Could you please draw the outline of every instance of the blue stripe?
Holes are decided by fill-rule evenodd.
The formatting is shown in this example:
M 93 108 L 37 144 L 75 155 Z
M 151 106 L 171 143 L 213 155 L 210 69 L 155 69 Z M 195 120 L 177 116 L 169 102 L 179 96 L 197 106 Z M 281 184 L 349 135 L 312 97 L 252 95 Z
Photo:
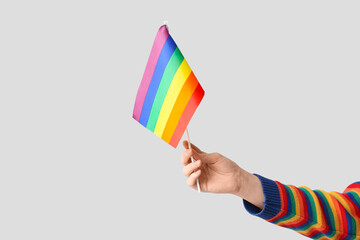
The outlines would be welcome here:
M 277 224 L 281 223 L 284 219 L 288 218 L 291 214 L 294 214 L 291 212 L 293 203 L 290 195 L 289 191 L 291 191 L 288 186 L 284 185 L 283 184 L 286 194 L 286 198 L 288 202 L 287 210 L 286 210 L 287 212 L 284 216 L 278 219 L 271 223 L 276 224 Z
M 299 189 L 303 195 L 305 199 L 306 203 L 306 205 L 302 207 L 307 207 L 308 219 L 306 222 L 299 226 L 291 228 L 294 230 L 297 231 L 302 231 L 307 230 L 312 224 L 313 226 L 313 221 L 314 217 L 313 215 L 313 211 L 316 213 L 316 210 L 313 210 L 309 197 L 307 194 L 311 194 L 304 188 L 300 187 Z M 316 220 L 316 217 L 315 218 Z
M 167 65 L 177 46 L 171 36 L 169 34 L 169 36 L 164 45 L 162 49 L 157 63 L 154 71 L 153 76 L 148 89 L 144 102 L 141 113 L 139 122 L 144 126 L 146 127 L 155 97 L 162 78 L 165 69 Z
M 359 195 L 357 193 L 356 194 L 354 190 L 352 190 L 344 194 L 348 195 L 356 207 L 356 208 L 360 209 L 360 201 L 357 200 L 358 197 L 354 197 Z
M 330 206 L 330 204 L 326 198 L 326 196 L 322 192 L 318 190 L 314 190 L 314 192 L 317 196 L 321 204 L 322 207 L 323 205 L 323 211 L 325 215 L 326 221 L 329 228 L 327 232 L 324 233 L 325 236 L 329 238 L 333 237 L 333 236 L 337 233 L 333 230 L 336 229 L 334 225 L 335 223 L 335 219 L 334 215 Z
M 348 226 L 347 232 L 348 234 L 346 238 L 343 239 L 345 240 L 349 240 L 353 239 L 352 233 L 357 232 L 355 231 L 354 230 L 352 224 L 354 223 L 355 225 L 353 217 L 347 212 L 349 211 L 345 211 L 346 218 L 347 224 L 347 228 Z
M 318 239 L 325 236 L 322 232 L 317 232 L 317 233 L 310 237 L 313 239 Z

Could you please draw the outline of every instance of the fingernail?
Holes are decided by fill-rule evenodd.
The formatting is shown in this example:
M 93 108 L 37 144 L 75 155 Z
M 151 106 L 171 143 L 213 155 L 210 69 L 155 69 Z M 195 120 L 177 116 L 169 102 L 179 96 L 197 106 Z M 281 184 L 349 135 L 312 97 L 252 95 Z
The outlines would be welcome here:
M 198 160 L 195 162 L 196 166 L 199 166 L 200 164 L 200 160 Z

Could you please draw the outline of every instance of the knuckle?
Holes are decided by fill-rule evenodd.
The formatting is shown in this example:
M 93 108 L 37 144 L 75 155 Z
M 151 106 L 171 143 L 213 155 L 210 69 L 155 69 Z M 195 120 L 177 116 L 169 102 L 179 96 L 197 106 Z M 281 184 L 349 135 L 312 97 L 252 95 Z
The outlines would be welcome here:
M 186 153 L 185 151 L 181 158 L 181 161 L 185 166 L 187 162 L 189 158 L 189 157 Z
M 187 166 L 185 166 L 182 170 L 183 174 L 186 176 L 187 176 L 188 170 L 187 171 Z
M 192 180 L 191 178 L 188 178 L 187 182 L 186 182 L 188 186 L 192 186 L 193 185 Z
M 182 164 L 183 162 L 185 165 L 185 157 L 186 156 L 182 155 L 180 160 Z
M 186 165 L 183 169 L 183 173 L 187 176 L 188 176 L 193 172 L 194 168 L 194 163 L 190 163 Z
M 213 156 L 217 158 L 221 157 L 221 154 L 217 153 L 219 152 L 216 152 L 212 153 Z
M 186 157 L 187 157 L 189 153 L 188 154 L 188 150 L 186 150 L 183 152 L 183 156 Z

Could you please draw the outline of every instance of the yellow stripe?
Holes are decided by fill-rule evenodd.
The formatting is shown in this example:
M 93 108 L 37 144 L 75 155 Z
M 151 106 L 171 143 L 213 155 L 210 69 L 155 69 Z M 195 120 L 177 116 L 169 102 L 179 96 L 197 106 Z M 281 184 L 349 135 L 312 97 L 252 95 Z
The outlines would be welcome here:
M 299 197 L 296 191 L 295 191 L 293 186 L 289 185 L 288 186 L 294 197 L 295 205 L 295 211 L 294 216 L 289 219 L 288 219 L 284 221 L 280 221 L 280 222 L 276 224 L 282 226 L 287 226 L 293 224 L 294 222 L 299 220 L 299 218 L 301 218 L 300 214 L 300 210 Z
M 191 73 L 185 83 L 179 94 L 178 98 L 177 98 L 174 106 L 168 119 L 164 130 L 161 138 L 166 142 L 168 143 L 170 142 L 176 128 L 182 115 L 194 92 L 198 85 L 198 82 L 196 78 L 193 73 Z
M 327 200 L 330 206 L 331 210 L 330 216 L 331 215 L 333 215 L 335 227 L 335 231 L 336 229 L 339 230 L 340 228 L 340 222 L 341 214 L 339 211 L 337 214 L 337 208 L 335 206 L 334 200 L 330 194 L 324 191 L 320 190 L 323 193 Z M 331 238 L 335 239 L 338 239 L 340 232 L 337 231 L 333 237 Z M 347 230 L 346 228 L 345 231 Z
M 348 211 L 353 217 L 355 213 L 344 198 L 341 196 L 343 195 L 337 192 L 330 192 L 329 194 L 335 198 L 335 199 L 341 203 L 341 204 L 346 210 L 347 211 Z
M 309 226 L 309 228 L 302 231 L 298 231 L 298 232 L 303 234 L 307 234 L 315 229 L 318 231 L 323 232 L 326 228 L 326 221 L 323 214 L 321 207 L 320 200 L 319 202 L 318 198 L 314 192 L 310 188 L 306 187 L 301 187 L 307 190 L 310 194 L 311 195 L 315 205 L 316 211 L 317 219 L 314 219 L 315 222 L 318 222 L 314 225 Z
M 360 229 L 360 223 L 358 219 L 356 217 L 356 212 L 354 208 L 356 208 L 354 204 L 354 207 L 352 208 L 350 207 L 348 201 L 344 199 L 343 195 L 337 192 L 330 192 L 330 195 L 332 195 L 346 210 L 353 218 L 355 222 L 356 230 Z M 351 222 L 347 223 L 350 224 L 351 224 Z
M 173 108 L 177 98 L 182 88 L 191 72 L 191 70 L 188 64 L 185 59 L 184 59 L 182 63 L 176 73 L 171 83 L 163 104 L 161 109 L 157 123 L 155 128 L 154 133 L 160 137 L 161 137 L 164 131 L 166 123 L 170 115 L 171 111 Z

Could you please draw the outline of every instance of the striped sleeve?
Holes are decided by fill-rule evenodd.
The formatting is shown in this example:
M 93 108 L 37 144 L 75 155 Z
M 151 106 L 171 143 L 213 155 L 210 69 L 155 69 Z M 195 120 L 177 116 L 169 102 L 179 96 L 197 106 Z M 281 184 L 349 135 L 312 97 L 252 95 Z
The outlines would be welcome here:
M 343 193 L 333 192 L 327 192 L 320 190 L 312 190 L 306 187 L 297 187 L 290 185 L 286 185 L 276 181 L 271 180 L 255 174 L 261 181 L 265 197 L 264 208 L 260 209 L 245 200 L 244 205 L 247 211 L 251 214 L 259 217 L 279 226 L 291 229 L 307 237 L 315 239 L 360 239 L 360 182 L 354 183 L 347 187 Z

